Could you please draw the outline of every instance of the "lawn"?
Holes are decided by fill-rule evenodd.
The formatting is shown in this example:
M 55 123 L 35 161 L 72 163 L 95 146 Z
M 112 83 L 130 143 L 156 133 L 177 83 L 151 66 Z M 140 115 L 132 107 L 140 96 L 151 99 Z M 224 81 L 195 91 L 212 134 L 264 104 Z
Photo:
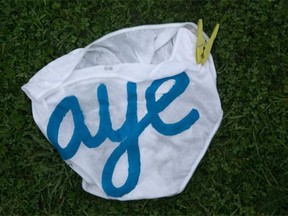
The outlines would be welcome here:
M 0 215 L 227 215 L 288 215 L 288 53 L 288 5 L 286 0 L 278 1 L 269 0 L 250 1 L 246 0 L 236 1 L 221 0 L 217 1 L 144 0 L 140 1 L 76 0 L 0 0 L 0 172 Z M 42 134 L 33 121 L 30 101 L 20 89 L 34 74 L 49 62 L 79 47 L 83 47 L 107 33 L 126 27 L 148 24 L 179 22 L 196 22 L 199 18 L 203 19 L 205 31 L 210 34 L 217 21 L 221 26 L 212 51 L 218 76 L 217 83 L 224 112 L 223 121 L 207 152 L 185 190 L 179 195 L 168 198 L 123 202 L 105 200 L 91 195 L 81 190 L 81 179 L 62 160 L 57 152 Z

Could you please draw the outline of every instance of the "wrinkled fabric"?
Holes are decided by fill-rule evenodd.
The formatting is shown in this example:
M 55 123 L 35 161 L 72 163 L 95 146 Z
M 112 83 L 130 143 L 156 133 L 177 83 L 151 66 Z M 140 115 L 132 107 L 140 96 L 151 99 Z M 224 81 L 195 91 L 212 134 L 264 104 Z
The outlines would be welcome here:
M 82 177 L 82 186 L 84 190 L 94 195 L 108 199 L 128 200 L 158 198 L 179 194 L 184 189 L 206 151 L 221 122 L 223 114 L 216 84 L 216 72 L 211 54 L 205 65 L 197 64 L 195 56 L 197 39 L 196 34 L 197 26 L 192 23 L 177 23 L 175 24 L 149 25 L 123 29 L 109 34 L 95 41 L 86 47 L 75 50 L 55 60 L 36 73 L 22 89 L 32 101 L 33 118 L 44 135 L 59 152 L 64 161 L 76 172 Z

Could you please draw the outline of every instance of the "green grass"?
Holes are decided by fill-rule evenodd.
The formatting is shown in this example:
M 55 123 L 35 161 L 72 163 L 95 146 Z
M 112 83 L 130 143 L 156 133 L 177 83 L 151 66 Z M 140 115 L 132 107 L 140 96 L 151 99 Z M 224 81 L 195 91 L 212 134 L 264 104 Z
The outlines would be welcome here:
M 112 1 L 65 0 L 61 1 L 43 0 L 0 0 L 0 140 L 0 215 L 7 215 L 213 215 L 288 215 L 288 74 L 288 1 L 269 1 L 265 0 L 253 1 L 178 1 L 174 0 Z M 220 22 L 220 30 L 212 51 L 218 75 L 218 87 L 224 111 L 224 118 L 221 126 L 213 140 L 210 147 L 184 192 L 174 197 L 151 200 L 124 202 L 108 201 L 88 194 L 81 189 L 81 179 L 66 166 L 56 151 L 43 136 L 33 121 L 30 101 L 19 88 L 40 69 L 51 61 L 79 47 L 83 47 L 107 33 L 126 27 L 148 24 L 191 21 L 196 23 L 199 18 L 203 18 L 205 31 L 210 34 L 216 22 Z

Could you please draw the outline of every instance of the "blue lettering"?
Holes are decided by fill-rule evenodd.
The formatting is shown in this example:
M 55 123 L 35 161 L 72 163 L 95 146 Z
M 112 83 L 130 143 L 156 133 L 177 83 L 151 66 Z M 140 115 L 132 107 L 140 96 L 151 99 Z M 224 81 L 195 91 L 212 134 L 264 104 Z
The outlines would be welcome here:
M 102 185 L 103 189 L 107 195 L 115 197 L 120 197 L 132 191 L 137 185 L 140 174 L 140 169 L 141 165 L 140 158 L 140 153 L 138 141 L 140 134 L 144 131 L 147 126 L 151 124 L 153 128 L 161 134 L 170 136 L 178 134 L 190 128 L 199 118 L 199 113 L 196 109 L 192 109 L 184 118 L 177 122 L 172 124 L 165 124 L 158 115 L 180 95 L 185 91 L 189 83 L 189 79 L 186 72 L 171 77 L 155 80 L 147 89 L 145 94 L 147 107 L 147 113 L 139 122 L 137 116 L 137 102 L 136 83 L 127 82 L 127 95 L 128 102 L 126 114 L 126 119 L 122 126 L 116 130 L 112 130 L 112 124 L 109 112 L 109 103 L 106 85 L 102 84 L 97 88 L 97 94 L 99 105 L 99 116 L 100 118 L 98 131 L 95 136 L 91 135 L 84 121 L 84 117 L 79 104 L 78 99 L 74 96 L 70 96 L 63 99 L 57 106 L 50 117 L 47 129 L 47 137 L 60 153 L 61 157 L 65 160 L 72 158 L 77 152 L 81 142 L 89 148 L 95 148 L 102 144 L 107 138 L 114 142 L 120 142 L 107 160 L 102 173 Z M 59 128 L 65 116 L 70 110 L 73 116 L 74 128 L 73 135 L 65 148 L 61 147 L 58 142 Z M 115 187 L 112 181 L 114 170 L 118 161 L 126 151 L 128 159 L 128 176 L 124 184 L 120 187 Z M 172 79 L 176 82 L 169 91 L 156 101 L 155 94 L 158 88 L 165 82 Z

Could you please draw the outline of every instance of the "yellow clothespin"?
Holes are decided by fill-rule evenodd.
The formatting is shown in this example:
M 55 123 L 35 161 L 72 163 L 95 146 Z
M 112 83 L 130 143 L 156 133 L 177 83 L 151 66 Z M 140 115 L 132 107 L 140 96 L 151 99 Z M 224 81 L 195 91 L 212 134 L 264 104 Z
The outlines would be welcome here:
M 209 40 L 207 41 L 204 39 L 203 34 L 203 26 L 202 19 L 199 19 L 198 23 L 197 34 L 197 41 L 196 56 L 196 60 L 197 64 L 204 64 L 207 60 L 209 56 L 210 52 L 212 48 L 213 43 L 215 39 L 219 29 L 219 25 L 218 22 L 213 30 L 213 31 Z

